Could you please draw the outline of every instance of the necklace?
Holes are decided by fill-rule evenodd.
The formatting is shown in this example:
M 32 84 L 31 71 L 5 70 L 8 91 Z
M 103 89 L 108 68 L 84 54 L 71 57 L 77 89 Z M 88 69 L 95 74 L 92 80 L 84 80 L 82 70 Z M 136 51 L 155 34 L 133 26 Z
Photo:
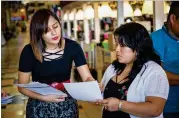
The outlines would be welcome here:
M 58 45 L 54 48 L 52 49 L 46 47 L 46 49 L 53 50 L 57 49 Z

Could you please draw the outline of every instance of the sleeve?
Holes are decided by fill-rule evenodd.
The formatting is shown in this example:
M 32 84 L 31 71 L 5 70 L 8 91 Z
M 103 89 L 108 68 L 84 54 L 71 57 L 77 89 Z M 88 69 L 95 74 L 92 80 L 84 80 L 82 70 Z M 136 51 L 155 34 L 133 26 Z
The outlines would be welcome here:
M 153 74 L 147 79 L 145 89 L 145 95 L 148 96 L 152 96 L 159 97 L 163 98 L 167 100 L 169 91 L 169 85 L 168 80 L 166 75 L 159 72 L 157 72 Z
M 153 32 L 151 35 L 151 37 L 153 44 L 154 49 L 159 56 L 160 56 L 161 60 L 165 59 L 164 58 L 164 51 L 165 47 L 164 40 L 162 37 L 162 33 L 161 35 L 159 31 L 155 31 L 157 32 Z
M 19 71 L 24 72 L 31 72 L 33 67 L 34 67 L 34 64 L 36 60 L 31 47 L 30 44 L 28 45 L 26 45 L 23 49 L 20 56 L 19 65 Z
M 84 53 L 81 47 L 78 43 L 75 42 L 75 49 L 74 58 L 75 66 L 77 67 L 87 64 L 84 54 Z

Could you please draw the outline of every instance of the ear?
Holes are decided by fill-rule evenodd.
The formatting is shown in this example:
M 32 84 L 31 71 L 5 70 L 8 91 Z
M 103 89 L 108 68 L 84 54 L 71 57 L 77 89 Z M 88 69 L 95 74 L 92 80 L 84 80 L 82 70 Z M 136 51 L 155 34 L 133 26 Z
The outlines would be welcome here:
M 171 14 L 170 17 L 170 21 L 173 26 L 175 19 L 176 21 L 176 16 L 173 14 Z

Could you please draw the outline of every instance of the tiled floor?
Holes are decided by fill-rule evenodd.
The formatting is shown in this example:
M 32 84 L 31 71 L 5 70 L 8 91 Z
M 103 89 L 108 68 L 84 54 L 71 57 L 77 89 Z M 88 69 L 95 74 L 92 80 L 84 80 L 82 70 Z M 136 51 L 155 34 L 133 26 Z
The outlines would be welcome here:
M 1 47 L 1 86 L 4 91 L 11 95 L 15 95 L 14 99 L 12 103 L 5 106 L 1 106 L 1 117 L 4 118 L 25 118 L 25 108 L 27 100 L 27 98 L 18 92 L 17 88 L 14 84 L 17 80 L 18 66 L 19 56 L 21 51 L 25 44 L 27 44 L 29 41 L 29 37 L 28 33 L 22 33 L 16 38 L 12 38 L 14 39 L 9 40 L 5 46 Z M 91 103 L 78 101 L 80 106 L 81 104 L 82 108 L 80 110 L 80 118 L 101 118 L 101 107 Z

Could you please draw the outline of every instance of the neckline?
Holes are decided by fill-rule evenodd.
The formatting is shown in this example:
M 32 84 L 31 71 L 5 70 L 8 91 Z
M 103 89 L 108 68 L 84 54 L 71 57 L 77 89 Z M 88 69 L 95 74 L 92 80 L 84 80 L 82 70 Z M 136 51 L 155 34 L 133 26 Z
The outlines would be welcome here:
M 57 61 L 57 60 L 62 59 L 63 59 L 66 51 L 66 45 L 67 43 L 66 40 L 63 37 L 62 40 L 64 40 L 65 41 L 65 46 L 64 46 L 64 49 L 58 51 L 50 54 L 51 54 L 57 53 L 64 50 L 64 52 L 61 58 L 58 57 L 58 58 L 54 59 L 51 60 L 51 61 L 47 61 L 44 59 L 44 56 L 43 56 L 43 62 L 54 62 L 54 61 Z M 47 52 L 47 53 L 50 53 L 50 52 Z M 46 51 L 45 52 L 46 52 Z
M 131 81 L 129 80 L 121 84 L 119 83 L 117 83 L 111 79 L 109 80 L 116 85 L 121 86 L 122 86 L 127 84 Z
M 50 50 L 54 50 L 58 48 L 58 44 L 56 47 L 52 49 L 48 48 L 47 47 L 46 45 L 46 49 Z
M 165 23 L 162 27 L 162 29 L 169 37 L 177 42 L 179 42 L 179 40 L 178 40 L 170 34 L 167 28 L 166 24 Z

